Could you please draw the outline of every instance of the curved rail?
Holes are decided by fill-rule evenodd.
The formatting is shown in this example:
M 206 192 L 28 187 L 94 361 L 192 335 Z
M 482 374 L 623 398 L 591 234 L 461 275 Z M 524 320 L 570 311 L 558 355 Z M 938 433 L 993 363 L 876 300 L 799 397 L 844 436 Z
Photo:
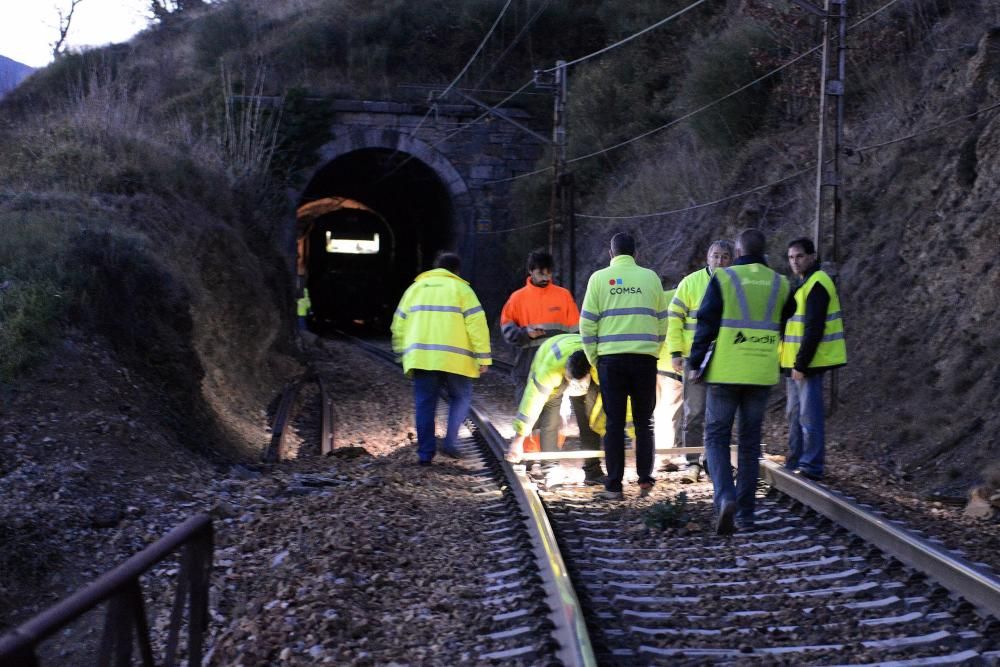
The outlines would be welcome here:
M 281 460 L 285 447 L 286 428 L 291 415 L 291 409 L 304 382 L 304 377 L 300 377 L 288 383 L 284 389 L 272 423 L 272 437 L 269 445 L 265 450 L 262 456 L 262 461 L 266 463 L 273 463 Z
M 525 521 L 533 545 L 554 627 L 552 634 L 559 646 L 557 654 L 563 664 L 587 667 L 595 667 L 597 663 L 591 644 L 583 612 L 560 551 L 553 530 L 537 492 L 504 460 L 505 440 L 480 406 L 474 404 L 470 409 L 470 417 L 495 456 L 522 511 L 528 517 Z M 394 353 L 346 334 L 341 334 L 357 346 L 384 361 L 399 364 Z
M 554 626 L 553 635 L 560 647 L 557 654 L 563 664 L 593 666 L 597 664 L 581 606 L 556 540 L 554 532 L 541 500 L 535 490 L 529 486 L 524 477 L 515 473 L 511 465 L 504 460 L 505 441 L 481 407 L 474 404 L 470 410 L 470 417 L 479 429 L 498 461 L 520 507 L 527 517 L 526 521 L 536 557 L 539 563 Z

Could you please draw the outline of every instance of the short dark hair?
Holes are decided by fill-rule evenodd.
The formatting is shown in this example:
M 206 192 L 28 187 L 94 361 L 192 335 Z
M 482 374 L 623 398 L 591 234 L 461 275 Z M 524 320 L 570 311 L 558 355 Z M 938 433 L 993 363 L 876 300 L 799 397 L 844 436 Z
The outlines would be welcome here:
M 434 268 L 442 268 L 458 275 L 461 268 L 461 257 L 457 254 L 452 252 L 442 251 L 436 256 L 434 263 Z
M 794 247 L 800 247 L 805 254 L 810 255 L 815 254 L 815 246 L 811 238 L 803 237 L 792 240 L 788 244 L 787 249 L 791 249 Z
M 761 256 L 765 254 L 766 246 L 766 238 L 763 232 L 755 228 L 747 228 L 741 232 L 737 238 L 737 244 L 744 255 L 748 255 Z
M 623 232 L 619 232 L 614 235 L 611 240 L 611 248 L 612 252 L 615 256 L 622 255 L 635 255 L 636 245 L 634 238 L 630 234 Z
M 568 357 L 566 368 L 570 377 L 574 379 L 580 379 L 587 376 L 590 373 L 591 365 L 583 350 L 577 350 Z
M 554 265 L 554 259 L 551 253 L 543 249 L 536 249 L 529 253 L 527 261 L 527 269 L 529 273 L 535 269 L 553 269 Z

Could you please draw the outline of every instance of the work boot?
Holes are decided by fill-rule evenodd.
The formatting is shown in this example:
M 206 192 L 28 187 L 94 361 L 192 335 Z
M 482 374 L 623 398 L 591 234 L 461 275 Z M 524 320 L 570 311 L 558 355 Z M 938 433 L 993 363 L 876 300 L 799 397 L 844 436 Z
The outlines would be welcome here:
M 737 508 L 736 502 L 732 500 L 724 500 L 722 504 L 716 525 L 716 534 L 721 535 L 732 535 L 735 531 L 735 527 L 734 518 Z
M 623 500 L 624 496 L 622 491 L 605 490 L 595 494 L 594 497 L 599 499 L 608 500 Z

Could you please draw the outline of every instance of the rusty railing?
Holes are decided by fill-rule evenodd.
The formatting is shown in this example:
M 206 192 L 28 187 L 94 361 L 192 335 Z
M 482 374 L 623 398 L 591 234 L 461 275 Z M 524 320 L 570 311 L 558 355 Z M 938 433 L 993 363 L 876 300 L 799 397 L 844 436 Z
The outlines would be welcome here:
M 142 666 L 152 667 L 155 663 L 171 667 L 177 664 L 177 650 L 186 601 L 188 606 L 188 665 L 201 665 L 205 634 L 208 622 L 209 578 L 213 560 L 213 528 L 210 516 L 202 514 L 190 518 L 151 545 L 100 577 L 88 586 L 39 614 L 0 638 L 0 667 L 37 667 L 40 663 L 35 650 L 43 641 L 105 601 L 109 601 L 96 665 L 122 667 L 131 666 L 133 650 L 137 643 Z M 151 639 L 139 577 L 182 547 L 183 552 L 165 648 L 166 654 L 161 664 L 154 659 Z

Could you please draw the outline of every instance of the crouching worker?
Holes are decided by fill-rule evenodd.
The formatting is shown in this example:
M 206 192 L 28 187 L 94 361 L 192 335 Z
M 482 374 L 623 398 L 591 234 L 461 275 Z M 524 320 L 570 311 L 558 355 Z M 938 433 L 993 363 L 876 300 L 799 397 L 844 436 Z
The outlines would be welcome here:
M 529 377 L 513 423 L 516 434 L 511 443 L 507 456 L 508 461 L 519 462 L 523 454 L 523 443 L 535 424 L 540 428 L 540 446 L 542 452 L 558 452 L 558 435 L 561 422 L 560 407 L 563 395 L 568 395 L 580 433 L 580 445 L 583 450 L 601 450 L 600 434 L 594 428 L 603 431 L 603 414 L 597 382 L 596 371 L 587 360 L 580 335 L 575 333 L 554 336 L 545 341 L 538 350 L 530 367 Z M 604 477 L 599 460 L 592 458 L 584 462 L 585 484 L 603 485 Z M 548 479 L 556 466 L 548 463 L 542 467 Z

